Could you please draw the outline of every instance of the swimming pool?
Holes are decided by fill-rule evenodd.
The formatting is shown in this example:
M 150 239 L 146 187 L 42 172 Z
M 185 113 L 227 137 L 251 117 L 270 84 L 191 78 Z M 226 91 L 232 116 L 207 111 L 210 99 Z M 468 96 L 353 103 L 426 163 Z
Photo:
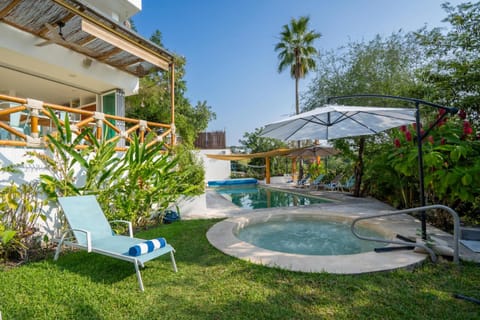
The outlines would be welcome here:
M 329 200 L 301 195 L 284 191 L 277 190 L 256 186 L 248 186 L 246 187 L 218 188 L 215 191 L 236 205 L 242 208 L 251 209 L 302 206 L 320 203 L 325 203 L 330 202 Z

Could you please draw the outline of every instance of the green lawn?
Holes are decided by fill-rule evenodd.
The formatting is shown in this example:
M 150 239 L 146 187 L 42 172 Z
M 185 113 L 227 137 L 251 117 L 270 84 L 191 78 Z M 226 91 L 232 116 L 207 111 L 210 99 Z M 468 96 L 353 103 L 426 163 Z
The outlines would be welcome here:
M 85 252 L 64 253 L 56 263 L 51 259 L 0 272 L 0 309 L 4 320 L 17 319 L 480 319 L 480 306 L 471 302 L 452 298 L 453 292 L 480 299 L 480 266 L 473 264 L 464 264 L 457 266 L 450 263 L 433 264 L 428 263 L 412 272 L 403 270 L 392 272 L 361 275 L 341 275 L 297 273 L 259 266 L 224 255 L 209 244 L 205 236 L 206 232 L 217 220 L 197 220 L 180 222 L 137 233 L 138 237 L 149 238 L 165 236 L 176 249 L 176 255 L 179 272 L 173 273 L 168 255 L 148 263 L 142 274 L 146 290 L 139 292 L 133 264 Z

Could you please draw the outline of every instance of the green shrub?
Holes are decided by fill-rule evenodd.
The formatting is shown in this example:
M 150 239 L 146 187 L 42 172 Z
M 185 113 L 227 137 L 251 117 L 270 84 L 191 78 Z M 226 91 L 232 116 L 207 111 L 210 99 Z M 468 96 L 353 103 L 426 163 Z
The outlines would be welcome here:
M 465 222 L 475 224 L 480 222 L 480 180 L 476 179 L 480 174 L 480 143 L 479 136 L 474 131 L 464 112 L 460 111 L 458 115 L 442 120 L 429 134 L 422 142 L 423 154 L 426 202 L 446 205 L 457 211 Z M 371 177 L 369 186 L 371 195 L 386 200 L 397 207 L 413 207 L 419 205 L 419 189 L 418 154 L 416 138 L 416 131 L 414 126 L 404 126 L 397 130 L 392 131 L 392 140 L 377 147 L 380 151 L 367 160 L 369 169 L 366 175 Z M 431 118 L 432 123 L 439 115 L 434 114 Z M 445 219 L 438 218 L 441 227 Z
M 41 176 L 41 185 L 51 201 L 56 201 L 57 196 L 64 196 L 88 194 L 95 194 L 109 219 L 121 219 L 131 221 L 137 226 L 144 226 L 156 212 L 162 211 L 175 202 L 180 195 L 193 195 L 203 192 L 204 174 L 202 166 L 190 151 L 178 146 L 175 154 L 168 151 L 163 144 L 155 143 L 149 146 L 155 136 L 149 133 L 142 144 L 137 136 L 133 136 L 127 151 L 120 156 L 115 150 L 116 142 L 99 141 L 88 127 L 77 136 L 73 134 L 67 117 L 65 121 L 65 126 L 61 126 L 55 114 L 51 112 L 52 117 L 57 126 L 58 134 L 48 136 L 50 154 L 45 155 L 37 152 L 30 153 L 43 161 L 50 173 Z M 85 181 L 81 186 L 77 179 L 78 169 L 83 169 Z M 79 151 L 75 146 L 82 141 L 89 141 L 88 145 Z
M 0 196 L 2 200 L 0 203 L 0 253 L 4 260 L 25 260 L 29 251 L 40 246 L 41 242 L 41 238 L 37 224 L 41 220 L 45 221 L 46 217 L 43 210 L 44 203 L 41 199 L 41 192 L 38 183 L 34 182 L 18 185 L 13 182 L 0 190 Z

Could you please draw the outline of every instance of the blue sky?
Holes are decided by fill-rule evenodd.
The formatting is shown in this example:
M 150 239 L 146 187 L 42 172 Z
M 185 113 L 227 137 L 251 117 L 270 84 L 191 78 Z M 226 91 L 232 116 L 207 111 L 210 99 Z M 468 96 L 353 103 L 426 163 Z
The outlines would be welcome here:
M 294 82 L 287 72 L 281 74 L 277 73 L 278 61 L 274 47 L 278 40 L 282 25 L 289 23 L 290 19 L 305 15 L 310 16 L 310 28 L 322 34 L 315 46 L 320 50 L 335 49 L 352 41 L 370 40 L 377 34 L 387 36 L 399 30 L 408 31 L 416 30 L 426 25 L 430 28 L 446 25 L 440 21 L 447 16 L 441 5 L 444 1 L 437 0 L 161 0 L 143 0 L 143 10 L 132 18 L 140 34 L 148 39 L 156 29 L 162 31 L 164 48 L 187 58 L 186 77 L 188 91 L 186 95 L 194 106 L 199 101 L 206 101 L 217 115 L 217 119 L 209 124 L 208 131 L 226 130 L 227 145 L 237 145 L 245 132 L 252 132 L 257 128 L 295 113 Z M 306 89 L 309 82 L 308 78 L 300 82 L 300 92 Z M 454 5 L 465 1 L 450 0 Z

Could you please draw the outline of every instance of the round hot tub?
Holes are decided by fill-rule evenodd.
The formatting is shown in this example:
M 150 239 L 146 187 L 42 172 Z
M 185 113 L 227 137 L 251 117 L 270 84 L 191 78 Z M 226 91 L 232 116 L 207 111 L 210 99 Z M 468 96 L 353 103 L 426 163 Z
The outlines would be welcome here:
M 354 237 L 350 230 L 351 221 L 357 216 L 349 214 L 343 214 L 336 212 L 329 212 L 311 208 L 295 209 L 285 208 L 285 210 L 262 210 L 224 220 L 214 225 L 207 233 L 208 240 L 216 248 L 229 255 L 258 264 L 295 271 L 310 272 L 322 272 L 352 274 L 389 270 L 415 265 L 422 262 L 427 256 L 409 251 L 394 251 L 378 253 L 372 249 L 385 246 L 384 242 L 367 242 Z M 395 232 L 389 228 L 385 220 L 371 219 L 357 225 L 356 230 L 363 235 L 391 239 L 395 237 Z
M 307 255 L 337 255 L 354 254 L 371 251 L 378 247 L 385 247 L 384 243 L 361 240 L 354 236 L 350 229 L 351 221 L 347 219 L 339 219 L 338 217 L 318 216 L 295 216 L 288 215 L 284 216 L 279 216 L 264 222 L 256 223 L 250 223 L 235 231 L 235 235 L 241 240 L 261 248 L 287 253 Z M 388 233 L 387 235 L 372 228 L 364 227 L 359 227 L 358 230 L 360 234 L 370 237 L 381 238 L 388 238 Z

